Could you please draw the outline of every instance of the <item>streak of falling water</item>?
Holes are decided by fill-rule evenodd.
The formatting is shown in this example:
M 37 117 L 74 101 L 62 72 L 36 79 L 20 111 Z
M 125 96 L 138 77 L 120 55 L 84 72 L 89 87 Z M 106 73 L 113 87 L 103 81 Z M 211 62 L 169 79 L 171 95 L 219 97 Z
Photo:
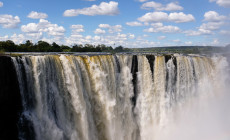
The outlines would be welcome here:
M 216 100 L 227 94 L 222 93 L 228 93 L 227 81 L 230 74 L 226 72 L 228 65 L 225 57 L 219 56 L 195 56 L 175 55 L 129 55 L 108 55 L 86 56 L 62 55 L 48 55 L 11 57 L 17 71 L 23 106 L 23 110 L 19 124 L 20 135 L 19 139 L 26 140 L 36 139 L 49 140 L 166 140 L 183 139 L 187 136 L 194 139 L 208 138 L 203 130 L 208 128 L 211 121 L 218 129 L 212 129 L 213 138 L 216 130 L 216 134 L 221 134 L 230 130 L 228 126 L 224 125 L 223 131 L 219 130 L 222 128 L 218 121 L 222 116 L 226 121 L 226 125 L 230 123 L 226 116 L 212 114 L 223 114 L 215 106 L 225 109 L 227 107 L 221 105 Z M 208 121 L 204 119 L 208 116 L 214 116 Z M 207 121 L 207 127 L 200 127 L 199 124 L 205 125 Z M 201 136 L 191 136 L 191 132 Z M 226 115 L 230 117 L 229 111 L 225 111 Z M 196 127 L 190 127 L 193 123 L 197 125 Z M 230 136 L 223 134 L 225 138 L 230 138 Z M 196 129 L 205 134 L 197 133 Z M 210 101 L 216 102 L 210 106 Z

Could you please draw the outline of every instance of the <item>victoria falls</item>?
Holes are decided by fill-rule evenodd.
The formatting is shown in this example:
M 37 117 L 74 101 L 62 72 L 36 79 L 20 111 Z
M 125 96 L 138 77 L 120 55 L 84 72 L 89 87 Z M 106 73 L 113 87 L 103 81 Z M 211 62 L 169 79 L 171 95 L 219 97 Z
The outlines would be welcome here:
M 229 86 L 229 70 L 228 57 L 218 54 L 209 55 L 193 54 L 171 54 L 137 53 L 97 54 L 60 54 L 38 53 L 31 53 L 18 56 L 1 56 L 1 87 L 4 94 L 10 94 L 2 98 L 3 102 L 3 107 L 8 104 L 12 110 L 8 112 L 15 116 L 14 121 L 10 123 L 9 131 L 14 131 L 14 135 L 5 137 L 12 137 L 23 140 L 49 140 L 53 139 L 58 140 L 149 140 L 188 139 L 210 139 L 218 135 L 225 139 L 229 138 L 229 112 L 226 105 L 229 105 L 229 97 L 228 92 Z M 4 121 L 10 118 L 2 117 Z
M 0 0 L 0 140 L 230 140 L 230 0 Z

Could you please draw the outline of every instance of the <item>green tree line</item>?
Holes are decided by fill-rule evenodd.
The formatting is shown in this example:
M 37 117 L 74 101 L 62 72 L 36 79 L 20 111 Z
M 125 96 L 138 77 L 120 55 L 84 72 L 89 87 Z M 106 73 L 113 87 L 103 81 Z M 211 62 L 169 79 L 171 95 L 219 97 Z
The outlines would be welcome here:
M 42 41 L 38 41 L 38 42 L 34 44 L 29 40 L 28 39 L 25 43 L 19 44 L 15 44 L 12 40 L 9 40 L 5 41 L 0 41 L 0 51 L 3 52 L 121 52 L 128 51 L 130 50 L 121 46 L 115 47 L 117 48 L 112 48 L 111 46 L 107 46 L 103 44 L 95 45 L 89 44 L 81 45 L 76 44 L 70 47 L 71 46 L 62 45 L 58 45 L 58 44 L 54 42 L 51 44 L 47 43 L 49 42 Z

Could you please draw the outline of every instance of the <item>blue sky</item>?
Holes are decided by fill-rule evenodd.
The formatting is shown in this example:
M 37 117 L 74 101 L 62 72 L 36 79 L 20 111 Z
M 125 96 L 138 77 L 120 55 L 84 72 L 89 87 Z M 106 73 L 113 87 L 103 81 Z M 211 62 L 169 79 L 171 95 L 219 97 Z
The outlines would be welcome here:
M 153 47 L 164 46 L 187 45 L 201 45 L 224 46 L 230 43 L 230 0 L 157 0 L 153 1 L 149 0 L 114 0 L 112 1 L 106 0 L 34 0 L 0 0 L 0 40 L 12 40 L 17 44 L 25 42 L 27 40 L 31 40 L 35 43 L 39 40 L 43 40 L 50 43 L 55 42 L 59 44 L 71 45 L 76 44 L 104 44 L 114 46 L 122 45 L 126 47 Z

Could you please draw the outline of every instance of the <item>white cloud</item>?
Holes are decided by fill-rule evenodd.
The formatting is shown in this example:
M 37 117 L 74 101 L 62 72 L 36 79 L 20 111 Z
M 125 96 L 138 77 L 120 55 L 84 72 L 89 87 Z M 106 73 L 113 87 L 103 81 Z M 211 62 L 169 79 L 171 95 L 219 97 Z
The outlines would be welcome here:
M 7 35 L 1 37 L 0 35 L 0 41 L 5 41 L 9 39 L 9 36 Z
M 143 17 L 138 18 L 139 21 L 144 22 L 158 22 L 169 21 L 178 23 L 189 22 L 194 21 L 195 19 L 192 14 L 187 14 L 187 15 L 182 12 L 176 13 L 176 12 L 168 14 L 164 12 L 149 12 L 142 16 Z
M 84 28 L 84 26 L 80 24 L 76 24 L 78 25 L 71 25 L 71 29 L 80 29 Z
M 149 37 L 149 35 L 144 34 L 143 37 Z
M 171 41 L 178 43 L 182 42 L 178 39 L 176 39 Z
M 180 31 L 180 28 L 176 26 L 170 26 L 172 25 L 165 26 L 161 23 L 154 23 L 156 24 L 151 24 L 151 26 L 154 26 L 147 29 L 144 29 L 144 32 L 157 33 L 157 32 L 170 33 L 175 33 Z
M 221 29 L 220 34 L 225 35 L 230 35 L 230 31 L 226 30 L 222 30 Z
M 230 1 L 228 0 L 208 0 L 211 2 L 216 2 L 219 6 L 226 7 L 230 7 Z
M 108 24 L 99 24 L 99 27 L 102 28 L 109 28 L 112 27 Z
M 82 15 L 96 16 L 97 15 L 115 15 L 119 14 L 118 3 L 119 2 L 110 1 L 109 3 L 103 2 L 100 3 L 100 5 L 92 5 L 91 7 L 80 9 L 74 9 L 66 10 L 63 15 L 67 17 Z
M 84 26 L 79 24 L 78 24 L 76 25 L 71 25 L 71 27 L 70 27 L 72 30 L 72 34 L 77 34 L 81 32 L 85 32 L 84 28 L 83 30 Z
M 191 45 L 194 44 L 190 41 L 186 41 L 185 44 L 187 45 Z
M 109 33 L 121 32 L 122 30 L 122 26 L 120 25 L 114 25 L 116 26 L 111 26 L 109 29 Z
M 99 36 L 94 36 L 94 38 L 92 39 L 97 40 L 101 40 L 101 37 Z
M 163 23 L 153 23 L 150 25 L 156 28 L 163 27 Z
M 168 19 L 168 14 L 163 12 L 151 12 L 147 13 L 141 17 L 137 19 L 140 21 L 143 22 L 158 22 L 167 21 Z
M 65 38 L 65 40 L 66 44 L 70 45 L 77 44 L 94 44 L 92 45 L 104 44 L 108 46 L 113 46 L 113 47 L 121 45 L 125 47 L 154 47 L 157 43 L 150 41 L 142 39 L 141 40 L 137 38 L 138 39 L 132 40 L 135 38 L 136 38 L 134 34 L 128 33 L 127 34 L 121 33 L 117 33 L 115 34 L 110 34 L 101 36 L 99 35 L 91 36 L 79 37 L 73 38 L 72 36 Z
M 147 0 L 137 0 L 140 2 L 145 2 L 149 0 Z
M 16 35 L 18 34 L 14 34 L 10 37 L 10 41 L 11 39 L 14 43 L 19 44 L 24 42 L 25 40 L 25 36 L 22 34 L 20 34 Z
M 212 33 L 212 31 L 203 29 L 201 28 L 200 27 L 197 31 L 191 30 L 184 31 L 184 32 L 186 35 L 187 36 L 194 36 L 207 35 L 211 35 Z
M 173 2 L 166 4 L 168 5 L 164 5 L 162 4 L 157 2 L 151 1 L 152 2 L 147 2 L 142 5 L 141 8 L 144 9 L 153 9 L 157 11 L 176 11 L 183 10 L 183 6 L 182 8 L 178 3 Z
M 3 2 L 0 1 L 0 7 L 3 7 Z
M 187 15 L 182 12 L 177 13 L 173 12 L 175 13 L 170 13 L 169 16 L 169 21 L 172 21 L 177 23 L 190 22 L 195 21 L 195 18 L 192 16 L 194 15 L 188 14 Z
M 199 27 L 200 29 L 209 30 L 218 30 L 223 24 L 224 26 L 224 22 L 207 22 L 209 23 L 204 23 Z
M 134 39 L 135 37 L 135 35 L 133 34 L 129 34 L 128 37 L 130 39 Z
M 210 44 L 217 45 L 219 44 L 219 40 L 216 38 L 212 40 L 214 41 Z
M 83 35 L 79 34 L 72 34 L 71 37 L 74 38 L 83 38 Z
M 99 27 L 102 28 L 108 29 L 109 34 L 110 33 L 121 32 L 122 30 L 122 26 L 120 25 L 116 25 L 112 26 L 108 24 L 99 24 Z
M 92 39 L 92 36 L 89 35 L 84 38 L 88 40 Z
M 126 25 L 131 26 L 143 26 L 143 24 L 139 22 L 135 21 L 133 22 L 126 22 Z
M 208 21 L 215 22 L 222 21 L 226 19 L 226 17 L 222 15 L 219 15 L 217 12 L 213 11 L 209 11 L 205 13 L 204 16 L 204 21 Z
M 35 33 L 26 33 L 26 36 L 31 37 L 34 41 L 34 39 L 37 40 L 41 40 L 43 33 L 42 32 L 39 32 Z
M 65 31 L 64 27 L 62 26 L 58 26 L 57 24 L 53 24 L 46 20 L 42 19 L 40 19 L 39 23 L 35 24 L 37 23 L 30 23 L 26 25 L 22 25 L 21 28 L 22 32 L 24 32 L 28 35 L 34 36 L 37 35 L 42 35 L 43 33 L 47 33 L 49 35 L 58 37 L 58 36 L 60 37 L 64 35 Z
M 150 1 L 152 2 L 147 2 L 143 4 L 142 4 L 141 8 L 144 9 L 153 9 L 161 11 L 160 9 L 162 9 L 163 5 L 160 3 L 156 3 L 158 2 Z
M 118 40 L 127 40 L 127 35 L 125 34 L 118 33 L 116 37 L 118 37 L 114 39 Z
M 6 35 L 7 36 L 3 36 L 1 37 L 0 35 L 0 41 L 12 40 L 15 44 L 19 44 L 25 42 L 26 40 L 27 39 L 28 41 L 28 38 L 27 38 L 22 34 L 18 34 L 14 33 L 14 34 L 10 36 Z
M 2 25 L 4 29 L 5 28 L 16 28 L 17 26 L 20 22 L 20 18 L 17 16 L 13 17 L 12 15 L 6 15 L 8 14 L 4 15 L 0 15 L 0 25 Z
M 98 28 L 93 32 L 96 34 L 105 34 L 106 32 L 106 31 L 99 28 Z
M 22 25 L 21 29 L 23 32 L 30 33 L 38 33 L 41 27 L 39 27 L 39 25 L 35 23 L 30 23 L 26 25 Z
M 185 31 L 184 33 L 188 36 L 193 36 L 206 35 L 210 35 L 214 33 L 213 31 L 218 30 L 222 27 L 221 26 L 225 24 L 224 22 L 206 22 L 208 23 L 204 23 L 199 27 L 198 28 L 196 31 L 192 30 Z
M 177 4 L 179 3 L 170 2 L 172 3 L 167 4 L 165 8 L 163 9 L 166 11 L 176 11 L 183 10 L 183 7 L 179 5 Z
M 159 35 L 158 40 L 162 40 L 166 38 L 166 36 L 160 36 Z
M 214 34 L 215 29 L 216 30 L 219 30 L 225 23 L 226 22 L 222 21 L 226 19 L 226 17 L 218 14 L 217 12 L 213 11 L 209 11 L 204 14 L 204 21 L 208 21 L 207 23 L 203 23 L 199 28 L 198 26 L 196 31 L 192 30 L 184 31 L 184 33 L 188 36 L 192 36 L 209 35 Z
M 37 13 L 39 12 L 32 11 L 32 13 L 31 11 L 27 17 L 29 18 L 36 19 L 44 19 L 48 18 L 48 15 L 45 13 Z

